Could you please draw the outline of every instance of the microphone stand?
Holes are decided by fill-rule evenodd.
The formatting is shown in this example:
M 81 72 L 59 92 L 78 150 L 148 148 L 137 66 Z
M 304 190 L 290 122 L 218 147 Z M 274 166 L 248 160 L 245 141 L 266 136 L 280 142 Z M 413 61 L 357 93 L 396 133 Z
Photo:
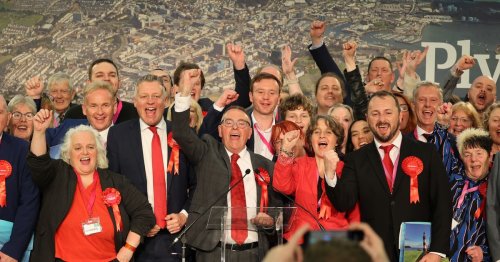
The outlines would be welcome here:
M 290 201 L 295 205 L 304 211 L 311 217 L 312 217 L 317 224 L 318 226 L 323 232 L 326 231 L 325 229 L 319 221 L 314 214 L 313 214 L 308 210 L 306 208 L 299 204 L 293 199 L 279 190 L 276 189 L 272 184 L 273 183 L 267 183 L 263 176 L 261 175 L 259 170 L 257 169 L 253 171 L 256 174 L 260 177 L 260 179 L 266 183 L 276 192 L 283 196 Z
M 236 186 L 243 181 L 243 180 L 251 171 L 250 169 L 246 169 L 244 174 L 240 179 L 226 190 L 220 195 L 218 196 L 216 200 L 209 205 L 207 209 L 206 209 L 192 222 L 184 228 L 169 246 L 167 250 L 171 250 L 176 243 L 186 234 L 195 223 L 209 211 L 212 207 L 216 205 L 216 203 L 220 201 L 223 197 L 227 197 L 227 194 Z M 183 242 L 182 253 L 182 261 L 185 261 L 185 245 Z

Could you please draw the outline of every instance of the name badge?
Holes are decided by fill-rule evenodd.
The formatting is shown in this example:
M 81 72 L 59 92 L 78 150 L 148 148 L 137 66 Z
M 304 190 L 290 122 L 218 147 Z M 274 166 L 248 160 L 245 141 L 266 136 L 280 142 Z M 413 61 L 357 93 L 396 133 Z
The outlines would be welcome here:
M 96 218 L 90 218 L 82 223 L 83 233 L 86 237 L 87 236 L 101 232 L 102 232 L 102 227 L 100 223 L 100 219 L 98 217 Z

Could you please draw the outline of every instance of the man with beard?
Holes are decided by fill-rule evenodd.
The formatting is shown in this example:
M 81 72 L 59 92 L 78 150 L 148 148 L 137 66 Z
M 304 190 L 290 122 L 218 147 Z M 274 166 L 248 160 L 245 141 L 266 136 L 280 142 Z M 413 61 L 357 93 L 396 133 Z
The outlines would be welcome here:
M 374 142 L 346 156 L 342 177 L 338 178 L 335 174 L 325 174 L 328 185 L 326 189 L 327 194 L 336 209 L 342 212 L 352 209 L 359 201 L 361 220 L 369 224 L 384 241 L 386 251 L 392 261 L 398 261 L 398 254 L 399 234 L 401 223 L 406 222 L 432 222 L 431 228 L 432 232 L 429 253 L 424 256 L 422 261 L 438 261 L 448 253 L 452 211 L 450 189 L 445 170 L 433 146 L 416 141 L 403 136 L 399 130 L 399 126 L 401 117 L 397 99 L 390 93 L 386 91 L 375 92 L 368 104 L 367 122 L 374 135 Z

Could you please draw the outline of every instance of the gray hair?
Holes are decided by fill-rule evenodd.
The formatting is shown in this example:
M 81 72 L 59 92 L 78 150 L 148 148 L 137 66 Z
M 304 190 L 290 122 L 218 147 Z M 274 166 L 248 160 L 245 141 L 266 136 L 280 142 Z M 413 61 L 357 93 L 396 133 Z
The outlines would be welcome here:
M 17 106 L 20 105 L 24 104 L 24 105 L 28 106 L 32 113 L 36 115 L 37 111 L 36 105 L 34 101 L 31 97 L 25 96 L 18 94 L 12 98 L 8 104 L 8 111 L 12 113 Z
M 69 87 L 69 91 L 72 92 L 73 90 L 73 84 L 70 75 L 66 74 L 68 73 L 61 72 L 57 72 L 49 77 L 47 85 L 47 89 L 50 89 L 52 85 L 56 83 L 67 82 Z
M 438 91 L 440 100 L 443 101 L 443 91 L 439 85 L 437 83 L 429 81 L 424 81 L 417 83 L 417 84 L 414 90 L 413 91 L 412 98 L 414 103 L 416 103 L 416 96 L 418 92 L 421 87 L 433 87 L 437 89 Z
M 8 111 L 7 104 L 5 99 L 3 95 L 4 94 L 0 94 L 0 105 L 2 105 L 5 109 L 6 110 Z M 0 132 L 2 131 L 1 129 Z
M 157 76 L 149 74 L 143 76 L 137 81 L 136 86 L 134 92 L 134 97 L 137 97 L 139 85 L 145 82 L 155 82 L 159 83 L 162 88 L 161 87 L 162 98 L 165 98 L 166 96 L 166 91 L 164 87 L 164 84 L 163 79 Z
M 116 101 L 116 93 L 117 93 L 109 82 L 96 80 L 98 81 L 93 81 L 86 85 L 84 88 L 83 92 L 84 102 L 86 102 L 88 94 L 93 92 L 97 90 L 104 90 L 108 91 L 111 95 L 113 101 Z
M 346 104 L 337 103 L 339 104 L 335 104 L 328 110 L 327 115 L 331 115 L 335 109 L 339 108 L 343 108 L 347 110 L 348 111 L 352 121 L 354 121 L 354 117 L 353 110 L 349 105 L 344 105 Z
M 61 147 L 60 158 L 66 163 L 70 164 L 70 153 L 73 136 L 79 133 L 86 132 L 90 133 L 94 137 L 96 145 L 97 151 L 97 168 L 103 169 L 108 168 L 108 160 L 106 156 L 106 151 L 100 139 L 97 131 L 91 127 L 86 125 L 79 125 L 78 127 L 72 128 L 65 134 L 63 143 Z

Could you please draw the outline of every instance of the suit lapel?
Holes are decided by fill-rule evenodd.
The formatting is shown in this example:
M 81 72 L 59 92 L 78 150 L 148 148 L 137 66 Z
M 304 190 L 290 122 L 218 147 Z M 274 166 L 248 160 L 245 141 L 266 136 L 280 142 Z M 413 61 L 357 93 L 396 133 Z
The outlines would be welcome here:
M 369 145 L 369 151 L 367 153 L 369 161 L 373 168 L 371 169 L 375 171 L 375 175 L 378 179 L 385 191 L 390 194 L 389 185 L 388 187 L 387 181 L 381 159 L 380 160 L 380 155 L 376 147 L 374 142 Z
M 410 155 L 410 145 L 407 143 L 409 142 L 407 138 L 403 137 L 401 144 L 400 153 L 399 157 L 397 170 L 393 189 L 393 193 L 395 194 L 398 189 L 401 182 L 405 177 L 406 175 L 402 170 L 402 166 L 401 164 L 404 159 L 409 155 Z
M 167 155 L 168 153 L 167 163 L 164 163 L 165 170 L 167 177 L 167 192 L 170 192 L 170 188 L 172 184 L 172 181 L 174 177 L 173 174 L 169 174 L 167 171 L 168 163 L 168 161 L 170 161 L 172 150 L 173 149 L 169 146 L 168 145 L 168 138 L 170 127 L 170 122 L 168 121 L 166 121 L 167 141 Z M 180 151 L 179 153 L 179 170 L 180 168 Z M 179 171 L 179 176 L 180 174 L 180 169 Z
M 249 151 L 248 151 L 250 155 L 253 172 L 253 170 L 257 170 L 259 167 L 258 159 L 257 161 L 253 152 Z M 256 205 L 257 207 L 260 206 L 261 192 L 261 187 L 256 182 L 257 194 L 257 200 Z M 254 175 L 255 177 L 255 174 Z
M 145 166 L 143 155 L 140 124 L 139 123 L 139 119 L 133 121 L 132 131 L 133 129 L 131 141 L 132 152 L 137 152 L 136 154 L 132 154 L 136 157 L 136 162 L 138 166 L 141 171 L 140 178 L 141 176 L 142 183 L 143 185 L 147 185 L 146 179 Z M 126 140 L 122 142 L 126 143 Z
M 222 158 L 226 166 L 226 177 L 225 177 L 228 182 L 228 186 L 229 186 L 231 177 L 231 163 L 227 152 L 223 144 L 221 143 L 219 143 L 219 151 Z

